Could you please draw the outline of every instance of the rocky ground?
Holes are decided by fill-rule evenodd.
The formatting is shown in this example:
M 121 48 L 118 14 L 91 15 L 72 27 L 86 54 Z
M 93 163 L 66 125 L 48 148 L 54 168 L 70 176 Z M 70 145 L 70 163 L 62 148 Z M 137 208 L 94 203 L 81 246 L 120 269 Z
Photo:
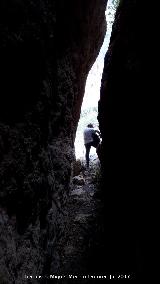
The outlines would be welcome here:
M 89 278 L 99 270 L 98 265 L 99 260 L 97 256 L 103 249 L 103 242 L 101 242 L 101 237 L 103 229 L 101 216 L 102 202 L 100 199 L 99 189 L 100 175 L 100 166 L 97 158 L 93 158 L 91 162 L 90 169 L 86 170 L 82 165 L 79 175 L 73 177 L 73 183 L 69 198 L 66 207 L 66 215 L 63 217 L 66 218 L 66 234 L 63 243 L 59 244 L 59 250 L 61 257 L 61 266 L 59 271 L 59 275 L 64 277 L 56 283 L 90 283 Z

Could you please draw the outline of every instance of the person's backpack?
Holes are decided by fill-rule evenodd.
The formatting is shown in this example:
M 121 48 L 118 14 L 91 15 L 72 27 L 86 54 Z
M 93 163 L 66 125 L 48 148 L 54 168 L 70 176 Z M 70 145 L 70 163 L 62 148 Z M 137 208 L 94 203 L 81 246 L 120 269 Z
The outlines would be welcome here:
M 100 139 L 97 133 L 95 132 L 94 131 L 92 135 L 93 141 L 93 145 L 96 149 L 99 143 L 100 143 Z

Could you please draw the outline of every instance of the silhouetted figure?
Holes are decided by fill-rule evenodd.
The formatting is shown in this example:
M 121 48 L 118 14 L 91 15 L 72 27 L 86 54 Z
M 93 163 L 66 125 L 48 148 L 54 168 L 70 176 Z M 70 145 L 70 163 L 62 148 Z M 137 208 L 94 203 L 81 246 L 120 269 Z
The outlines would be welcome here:
M 96 148 L 97 148 L 100 142 L 100 131 L 99 131 L 95 129 L 94 128 L 92 124 L 90 124 L 92 123 L 88 124 L 86 128 L 84 130 L 84 143 L 86 150 L 86 156 L 85 154 L 86 160 L 86 164 L 88 168 L 89 166 L 89 155 L 91 147 L 92 146 Z M 98 132 L 98 136 L 97 134 Z

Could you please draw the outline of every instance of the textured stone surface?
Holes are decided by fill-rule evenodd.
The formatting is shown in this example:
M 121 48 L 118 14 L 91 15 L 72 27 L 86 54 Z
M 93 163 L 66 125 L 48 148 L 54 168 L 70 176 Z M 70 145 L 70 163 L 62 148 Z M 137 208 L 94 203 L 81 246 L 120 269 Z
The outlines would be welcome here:
M 58 2 L 58 9 L 57 19 L 58 27 L 58 37 L 59 43 L 58 56 L 63 63 L 61 64 L 62 68 L 61 72 L 62 72 L 64 76 L 71 76 L 76 83 L 72 88 L 70 86 L 70 98 L 73 91 L 74 97 L 72 102 L 74 107 L 73 112 L 73 127 L 77 127 L 77 123 L 79 119 L 80 111 L 80 105 L 81 105 L 84 93 L 85 83 L 88 73 L 98 54 L 103 41 L 106 29 L 105 13 L 104 12 L 107 4 L 107 0 L 79 0 L 75 2 L 74 0 L 70 0 L 69 3 L 63 0 Z M 69 67 L 68 72 L 64 72 L 63 64 L 67 63 Z M 68 77 L 67 83 L 70 84 L 72 79 L 70 80 Z
M 80 174 L 79 176 L 75 176 L 73 179 L 73 184 L 80 185 L 84 185 L 84 180 L 82 176 Z
M 79 159 L 78 159 L 74 161 L 73 164 L 73 176 L 75 176 L 79 175 L 81 171 L 83 168 L 82 161 Z
M 0 7 L 0 119 L 0 283 L 23 283 L 24 275 L 45 275 L 59 271 L 60 257 L 57 244 L 64 236 L 64 231 L 67 227 L 63 216 L 68 216 L 64 209 L 70 188 L 70 181 L 73 169 L 72 163 L 74 158 L 73 151 L 74 140 L 87 74 L 101 46 L 105 32 L 105 8 L 107 0 L 61 0 L 55 5 L 55 0 L 0 0 Z M 159 105 L 157 101 L 156 80 L 155 70 L 151 62 L 157 62 L 156 38 L 149 43 L 149 29 L 153 31 L 156 27 L 145 10 L 144 1 L 132 0 L 134 1 L 121 0 L 114 25 L 109 50 L 106 56 L 101 89 L 101 98 L 99 104 L 99 122 L 103 140 L 99 154 L 102 166 L 102 180 L 106 186 L 101 189 L 105 207 L 103 212 L 106 225 L 102 241 L 102 248 L 96 251 L 98 263 L 94 267 L 95 271 L 109 272 L 122 271 L 126 273 L 136 273 L 147 279 L 151 264 L 155 259 L 152 252 L 157 251 L 156 242 L 149 239 L 148 231 L 152 231 L 147 210 L 151 203 L 144 200 L 147 194 L 146 190 L 149 186 L 150 192 L 156 187 L 156 159 L 159 147 L 157 136 L 159 127 L 158 122 Z M 79 191 L 78 201 L 84 202 L 86 197 Z M 65 258 L 66 269 L 72 264 Z M 93 193 L 92 187 L 88 187 L 90 197 Z M 75 267 L 75 272 L 85 264 Z M 72 261 L 76 265 L 77 256 Z M 35 278 L 31 283 L 39 283 Z M 84 185 L 84 192 L 88 188 Z M 134 218 L 138 212 L 138 219 Z M 77 201 L 73 194 L 73 200 Z M 99 261 L 104 257 L 104 261 Z
M 154 30 L 154 23 L 150 21 L 146 13 L 146 6 L 140 1 L 130 1 L 122 0 L 116 15 L 116 19 L 113 28 L 110 45 L 106 56 L 101 88 L 101 96 L 99 104 L 99 120 L 102 137 L 101 160 L 103 168 L 103 181 L 105 185 L 103 189 L 105 204 L 106 226 L 105 238 L 106 242 L 106 249 L 104 253 L 108 269 L 116 271 L 120 271 L 133 272 L 134 277 L 141 275 L 144 280 L 151 272 L 152 263 L 149 259 L 154 259 L 151 241 L 148 235 L 149 230 L 152 226 L 149 220 L 150 211 L 147 206 L 148 202 L 146 188 L 153 188 L 156 180 L 155 174 L 156 172 L 155 159 L 157 151 L 157 133 L 156 129 L 157 101 L 156 95 L 153 95 L 153 89 L 156 84 L 156 75 L 151 61 L 154 62 L 154 54 L 157 54 L 154 43 L 149 41 L 147 34 L 149 29 Z
M 56 272 L 59 266 L 59 257 L 56 248 L 57 241 L 62 237 L 65 226 L 63 219 L 63 209 L 69 190 L 70 179 L 72 170 L 71 164 L 73 160 L 73 150 L 75 131 L 79 116 L 86 76 L 101 46 L 105 32 L 105 12 L 106 0 L 84 1 L 58 1 L 55 12 L 55 1 L 7 0 L 0 1 L 0 68 L 1 74 L 0 91 L 1 95 L 0 104 L 0 188 L 1 228 L 0 241 L 1 245 L 0 256 L 1 261 L 0 270 L 0 283 L 22 283 L 25 274 L 47 274 Z M 32 283 L 38 283 L 35 278 Z

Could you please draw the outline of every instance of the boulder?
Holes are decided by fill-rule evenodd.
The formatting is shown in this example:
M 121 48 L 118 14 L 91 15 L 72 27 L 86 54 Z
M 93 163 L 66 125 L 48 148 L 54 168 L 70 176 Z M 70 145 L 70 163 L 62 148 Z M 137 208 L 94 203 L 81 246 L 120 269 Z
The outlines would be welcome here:
M 80 173 L 82 169 L 82 164 L 80 159 L 78 159 L 74 161 L 73 164 L 73 176 L 78 176 Z
M 81 176 L 77 176 L 73 177 L 73 178 L 72 182 L 73 180 L 73 184 L 80 185 L 84 185 L 85 183 L 85 181 L 83 177 Z

